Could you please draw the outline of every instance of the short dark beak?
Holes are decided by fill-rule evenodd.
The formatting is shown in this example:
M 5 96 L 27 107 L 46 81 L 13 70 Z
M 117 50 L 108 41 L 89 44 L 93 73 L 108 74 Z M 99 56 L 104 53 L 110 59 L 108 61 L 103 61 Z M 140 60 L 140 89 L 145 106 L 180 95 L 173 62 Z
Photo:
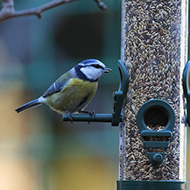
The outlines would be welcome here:
M 112 71 L 113 70 L 107 67 L 105 68 L 104 69 L 104 73 L 108 73 Z

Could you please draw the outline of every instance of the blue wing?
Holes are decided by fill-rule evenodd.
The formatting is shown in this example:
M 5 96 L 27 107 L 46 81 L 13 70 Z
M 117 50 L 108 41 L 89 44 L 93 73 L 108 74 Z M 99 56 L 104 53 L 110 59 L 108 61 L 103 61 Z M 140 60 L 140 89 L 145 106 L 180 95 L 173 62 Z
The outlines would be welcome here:
M 44 98 L 53 94 L 61 91 L 64 87 L 68 81 L 63 81 L 61 82 L 54 82 L 45 92 L 42 96 Z

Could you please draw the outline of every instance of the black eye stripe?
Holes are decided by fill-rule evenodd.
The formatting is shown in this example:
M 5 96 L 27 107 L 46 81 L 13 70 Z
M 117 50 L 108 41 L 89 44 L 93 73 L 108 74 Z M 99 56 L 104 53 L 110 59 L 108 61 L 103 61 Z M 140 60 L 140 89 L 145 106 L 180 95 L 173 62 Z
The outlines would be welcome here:
M 93 64 L 90 66 L 96 67 L 94 68 L 99 68 L 104 69 L 101 65 L 97 64 Z

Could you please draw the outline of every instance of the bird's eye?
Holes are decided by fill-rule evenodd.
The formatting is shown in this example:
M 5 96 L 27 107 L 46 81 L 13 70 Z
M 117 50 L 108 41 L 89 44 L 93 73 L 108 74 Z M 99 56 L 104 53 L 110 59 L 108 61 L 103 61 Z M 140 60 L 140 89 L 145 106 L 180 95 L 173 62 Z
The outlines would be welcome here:
M 103 69 L 103 67 L 97 64 L 93 64 L 92 66 L 96 68 L 100 68 Z

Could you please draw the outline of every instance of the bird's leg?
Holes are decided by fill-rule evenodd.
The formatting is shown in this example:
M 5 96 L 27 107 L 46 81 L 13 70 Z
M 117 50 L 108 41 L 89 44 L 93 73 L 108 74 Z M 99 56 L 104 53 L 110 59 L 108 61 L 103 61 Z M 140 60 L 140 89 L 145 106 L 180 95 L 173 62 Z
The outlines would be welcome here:
M 73 116 L 71 112 L 67 111 L 65 112 L 71 122 L 72 124 L 73 122 Z

